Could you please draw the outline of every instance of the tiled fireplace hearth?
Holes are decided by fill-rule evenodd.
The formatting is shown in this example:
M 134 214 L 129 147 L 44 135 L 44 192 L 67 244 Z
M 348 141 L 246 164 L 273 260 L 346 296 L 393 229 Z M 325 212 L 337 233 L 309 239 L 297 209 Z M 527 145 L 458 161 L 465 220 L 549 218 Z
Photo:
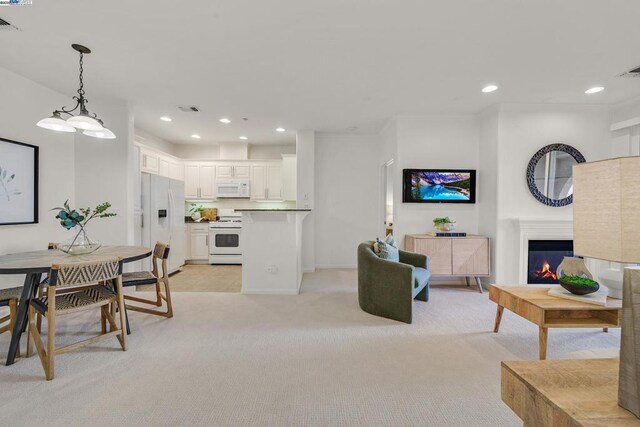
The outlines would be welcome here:
M 553 276 L 555 271 L 563 256 L 572 254 L 573 230 L 573 222 L 569 220 L 534 220 L 516 219 L 515 223 L 519 231 L 519 284 L 545 284 L 558 283 Z M 596 274 L 592 260 L 585 260 L 585 263 L 591 272 Z M 538 254 L 543 258 L 542 252 L 546 252 L 548 259 L 538 259 Z M 530 254 L 530 248 L 539 253 Z M 530 267 L 530 261 L 534 263 Z M 549 265 L 545 267 L 545 261 Z

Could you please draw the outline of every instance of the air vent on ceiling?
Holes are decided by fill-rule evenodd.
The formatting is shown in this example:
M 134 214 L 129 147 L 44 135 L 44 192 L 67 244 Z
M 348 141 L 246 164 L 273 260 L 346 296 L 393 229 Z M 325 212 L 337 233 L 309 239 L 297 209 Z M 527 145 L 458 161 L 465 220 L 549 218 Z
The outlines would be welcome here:
M 620 75 L 619 76 L 619 77 L 623 77 L 640 78 L 640 67 L 637 67 L 633 69 Z
M 13 25 L 1 18 L 0 19 L 0 31 L 10 31 L 19 30 L 19 28 Z
M 200 111 L 199 108 L 198 108 L 194 106 L 178 106 L 179 109 L 184 112 L 198 112 Z

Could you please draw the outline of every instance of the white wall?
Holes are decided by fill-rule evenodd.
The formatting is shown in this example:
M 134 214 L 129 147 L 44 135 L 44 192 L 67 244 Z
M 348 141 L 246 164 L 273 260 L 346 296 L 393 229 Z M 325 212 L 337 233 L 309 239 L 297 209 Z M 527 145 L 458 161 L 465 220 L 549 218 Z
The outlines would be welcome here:
M 289 145 L 249 145 L 249 160 L 271 160 L 275 159 L 280 160 L 282 159 L 282 154 L 296 154 L 296 147 L 294 143 Z
M 51 209 L 60 205 L 68 198 L 72 204 L 75 200 L 74 177 L 74 134 L 54 132 L 35 126 L 39 120 L 51 114 L 53 110 L 69 103 L 69 98 L 2 68 L 0 68 L 0 132 L 0 137 L 39 146 L 40 150 L 39 159 L 40 163 L 39 190 L 39 223 L 32 225 L 0 226 L 0 254 L 46 249 L 48 241 L 60 241 L 67 237 Z M 0 276 L 0 287 L 15 286 L 24 280 L 24 276 Z
M 427 168 L 478 169 L 479 129 L 476 116 L 401 116 L 396 119 L 397 133 L 397 152 L 395 164 L 394 211 L 394 235 L 401 248 L 404 246 L 404 235 L 409 234 L 422 234 L 432 231 L 432 218 L 448 216 L 457 222 L 457 230 L 475 234 L 478 229 L 478 204 L 442 204 L 402 203 L 402 170 Z
M 100 203 L 109 201 L 112 205 L 111 211 L 117 213 L 116 217 L 94 220 L 87 226 L 87 234 L 105 244 L 126 244 L 133 243 L 133 202 L 134 186 L 133 165 L 134 161 L 133 142 L 133 120 L 127 103 L 123 101 L 92 101 L 92 107 L 105 122 L 105 126 L 109 127 L 118 137 L 113 140 L 102 140 L 77 134 L 75 142 L 75 168 L 76 200 L 79 205 L 94 207 Z
M 217 160 L 221 158 L 220 153 L 220 146 L 208 144 L 199 145 L 195 144 L 173 144 L 173 155 L 182 159 L 195 160 Z M 249 145 L 249 146 L 248 158 L 251 160 L 258 160 L 281 159 L 281 154 L 296 154 L 296 144 L 284 145 Z
M 315 211 L 313 213 L 315 196 L 315 132 L 312 130 L 297 131 L 296 140 L 297 166 L 297 208 L 312 209 L 312 212 L 305 218 L 303 223 L 302 260 L 302 267 L 304 272 L 309 272 L 315 269 Z
M 377 182 L 378 170 L 377 135 L 352 135 L 316 134 L 315 151 L 315 264 L 317 268 L 355 267 L 357 247 L 360 242 L 374 239 L 378 234 L 378 199 Z
M 176 149 L 176 145 L 171 143 L 144 130 L 139 128 L 135 128 L 134 132 L 135 136 L 135 141 L 153 149 L 175 156 Z
M 500 108 L 498 148 L 496 161 L 481 165 L 482 169 L 498 167 L 497 235 L 494 240 L 496 264 L 495 280 L 502 283 L 518 283 L 519 233 L 514 223 L 513 218 L 572 220 L 572 206 L 556 208 L 544 205 L 536 200 L 528 189 L 525 172 L 530 158 L 542 147 L 552 143 L 563 143 L 571 145 L 580 151 L 588 162 L 609 157 L 610 149 L 609 112 L 607 107 L 578 105 L 505 105 Z

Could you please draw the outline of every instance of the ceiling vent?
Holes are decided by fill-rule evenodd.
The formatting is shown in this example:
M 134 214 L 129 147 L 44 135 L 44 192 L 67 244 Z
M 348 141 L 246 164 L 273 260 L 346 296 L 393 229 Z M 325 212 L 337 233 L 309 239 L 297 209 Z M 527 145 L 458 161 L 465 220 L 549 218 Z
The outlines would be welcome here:
M 1 18 L 0 19 L 0 31 L 15 31 L 20 29 Z
M 640 67 L 637 67 L 633 69 L 620 75 L 618 76 L 627 78 L 631 77 L 632 78 L 640 78 Z
M 183 111 L 184 112 L 198 112 L 201 110 L 197 107 L 193 106 L 178 106 L 179 110 Z

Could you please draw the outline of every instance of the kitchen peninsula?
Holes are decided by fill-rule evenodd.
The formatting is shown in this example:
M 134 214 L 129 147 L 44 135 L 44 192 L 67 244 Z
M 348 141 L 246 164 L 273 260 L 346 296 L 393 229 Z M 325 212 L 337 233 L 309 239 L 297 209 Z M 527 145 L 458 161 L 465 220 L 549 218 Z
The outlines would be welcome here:
M 304 218 L 312 211 L 309 209 L 235 209 L 242 214 L 243 236 L 242 293 L 251 294 L 295 295 L 299 293 L 302 276 L 302 225 Z

